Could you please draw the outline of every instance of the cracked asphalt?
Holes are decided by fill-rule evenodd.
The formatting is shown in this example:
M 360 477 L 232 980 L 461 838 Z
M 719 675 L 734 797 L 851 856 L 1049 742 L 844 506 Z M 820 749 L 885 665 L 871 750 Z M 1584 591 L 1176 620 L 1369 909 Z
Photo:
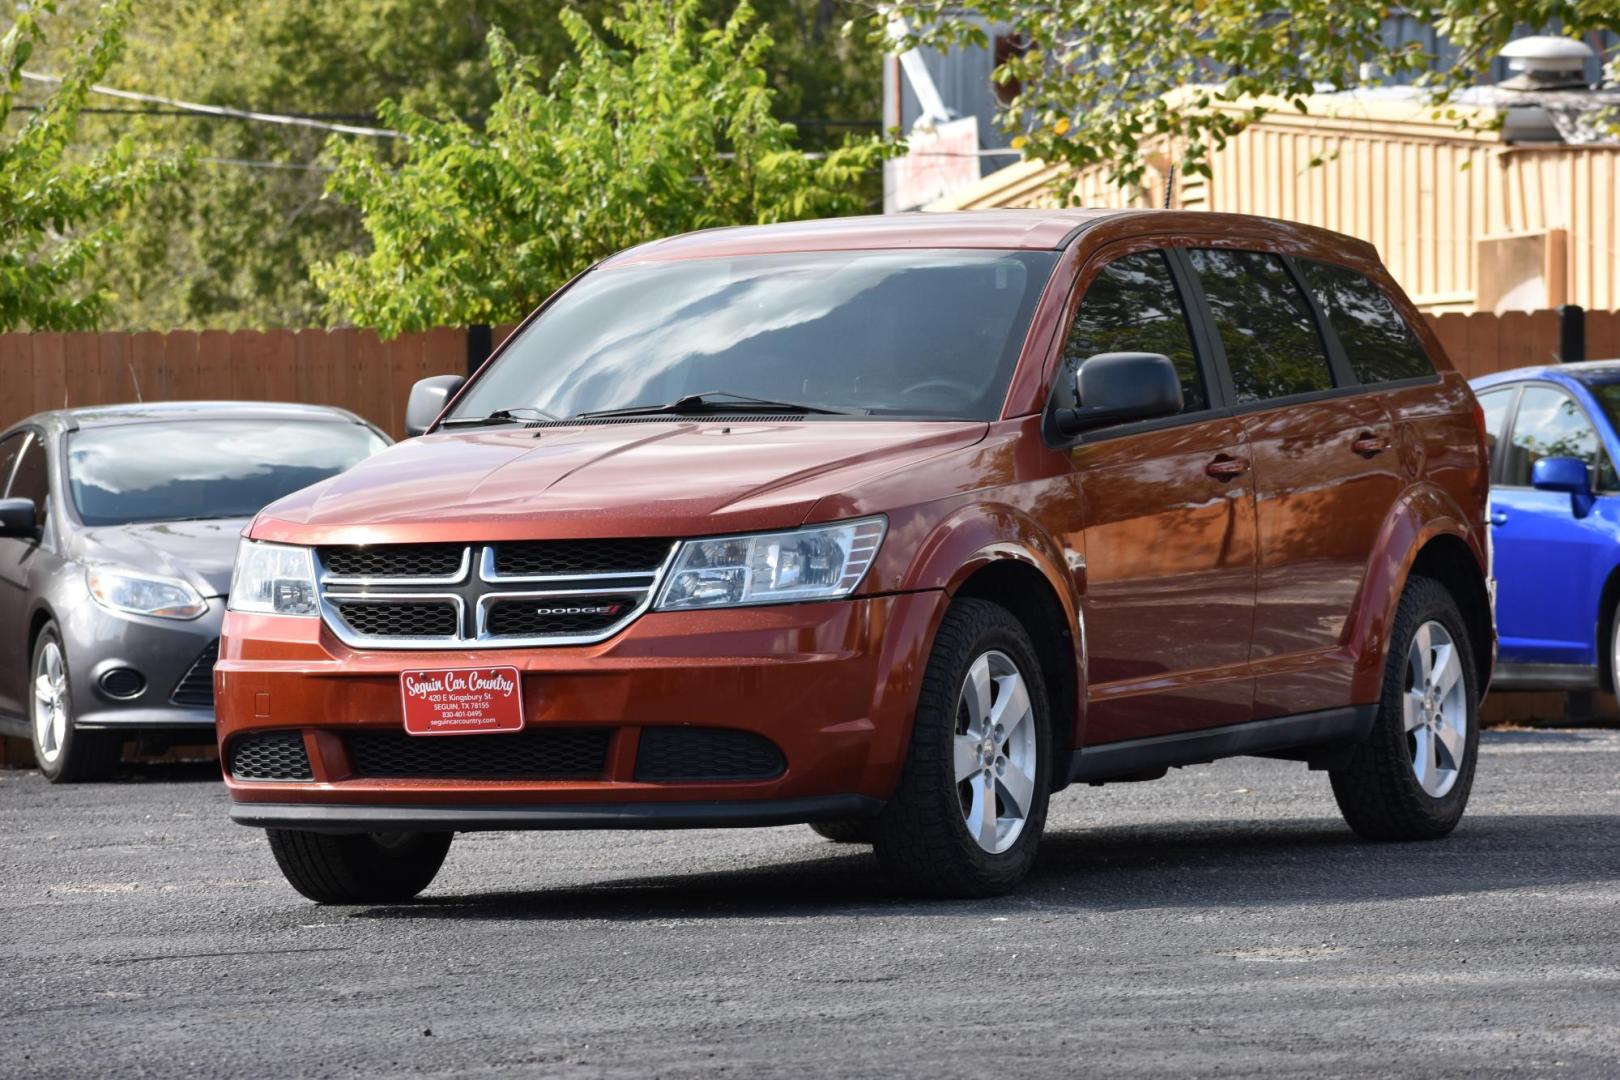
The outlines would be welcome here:
M 231 825 L 212 767 L 139 767 L 117 783 L 52 788 L 33 773 L 0 771 L 0 1077 L 249 1076 L 863 1077 L 1620 1075 L 1620 731 L 1487 732 L 1469 816 L 1450 840 L 1409 846 L 1359 843 L 1339 820 L 1324 776 L 1294 764 L 1246 758 L 1178 771 L 1155 783 L 1072 789 L 1056 799 L 1036 875 L 1013 897 L 981 902 L 921 902 L 890 897 L 867 850 L 823 842 L 803 827 L 734 832 L 487 834 L 459 836 L 440 877 L 418 905 L 321 908 L 283 884 L 260 833 Z

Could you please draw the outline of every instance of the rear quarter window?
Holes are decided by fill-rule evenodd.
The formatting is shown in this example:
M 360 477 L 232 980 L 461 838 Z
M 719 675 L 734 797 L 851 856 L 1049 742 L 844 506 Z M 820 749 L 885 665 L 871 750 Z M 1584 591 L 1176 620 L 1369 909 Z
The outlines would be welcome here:
M 1379 286 L 1364 275 L 1342 266 L 1300 259 L 1297 263 L 1308 288 L 1312 291 L 1341 344 L 1357 380 L 1365 385 L 1434 375 L 1435 369 L 1414 333 Z

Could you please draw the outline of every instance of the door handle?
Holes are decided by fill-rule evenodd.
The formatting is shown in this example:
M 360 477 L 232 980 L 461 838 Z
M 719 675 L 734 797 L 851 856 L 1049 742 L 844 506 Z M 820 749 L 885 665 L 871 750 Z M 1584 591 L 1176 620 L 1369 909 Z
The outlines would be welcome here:
M 1352 443 L 1352 452 L 1365 457 L 1372 457 L 1390 448 L 1390 441 L 1387 437 L 1368 432 L 1362 432 Z
M 1493 511 L 1489 514 L 1488 521 L 1491 526 L 1500 526 L 1506 524 L 1508 520 L 1508 514 L 1504 511 Z
M 1233 479 L 1248 472 L 1251 466 L 1248 459 L 1221 454 L 1206 465 L 1205 470 L 1206 474 L 1213 478 L 1224 481 Z

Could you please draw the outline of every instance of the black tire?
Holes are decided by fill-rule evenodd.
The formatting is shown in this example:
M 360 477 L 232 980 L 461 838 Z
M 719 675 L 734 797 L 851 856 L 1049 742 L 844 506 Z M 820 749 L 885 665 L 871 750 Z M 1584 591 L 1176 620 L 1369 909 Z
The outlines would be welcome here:
M 53 784 L 105 780 L 115 775 L 120 764 L 123 741 L 117 733 L 81 730 L 76 727 L 66 650 L 56 624 L 52 620 L 44 625 L 35 641 L 30 660 L 26 705 L 35 760 L 42 775 Z M 49 746 L 44 743 L 35 716 L 34 687 L 47 651 L 54 648 L 63 674 L 59 700 L 66 716 L 59 743 Z
M 453 833 L 333 834 L 271 828 L 266 831 L 271 850 L 288 883 L 302 895 L 321 904 L 396 903 L 411 900 L 431 883 L 444 862 L 453 838 Z
M 892 879 L 905 892 L 929 896 L 971 898 L 1003 894 L 1015 888 L 1033 865 L 1048 806 L 1051 762 L 1050 711 L 1037 657 L 1026 630 L 1010 612 L 992 602 L 965 598 L 951 604 L 936 636 L 921 689 L 908 756 L 894 794 L 871 824 L 876 855 Z M 993 651 L 1010 658 L 1024 682 L 1031 702 L 1036 752 L 1032 793 L 1019 835 L 1006 850 L 995 854 L 980 846 L 968 830 L 955 770 L 955 739 L 958 732 L 961 691 L 973 662 Z
M 1378 714 L 1368 739 L 1353 749 L 1345 766 L 1329 772 L 1334 795 L 1347 823 L 1360 837 L 1381 841 L 1435 840 L 1452 832 L 1463 815 L 1474 778 L 1479 732 L 1479 691 L 1475 658 L 1465 622 L 1453 597 L 1437 580 L 1416 576 L 1408 582 L 1395 616 Z M 1439 624 L 1449 635 L 1462 670 L 1466 725 L 1461 754 L 1450 789 L 1437 797 L 1425 790 L 1414 772 L 1415 736 L 1407 733 L 1403 709 L 1410 667 L 1408 656 L 1417 629 L 1431 622 Z
M 809 827 L 820 836 L 835 843 L 848 844 L 872 844 L 874 837 L 874 827 L 873 820 L 869 818 L 852 819 L 811 823 Z

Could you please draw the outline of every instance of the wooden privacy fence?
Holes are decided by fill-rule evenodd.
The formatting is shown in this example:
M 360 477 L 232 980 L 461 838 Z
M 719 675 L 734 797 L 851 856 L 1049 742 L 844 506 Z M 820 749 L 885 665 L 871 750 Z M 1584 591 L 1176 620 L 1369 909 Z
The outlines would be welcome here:
M 143 400 L 251 399 L 338 405 L 358 413 L 398 437 L 403 435 L 404 404 L 412 382 L 428 375 L 464 372 L 512 329 L 499 326 L 491 333 L 480 328 L 443 328 L 382 341 L 370 330 L 209 331 L 0 334 L 0 429 L 34 412 L 56 408 Z M 1428 316 L 1456 366 L 1469 376 L 1559 359 L 1566 317 L 1558 310 L 1523 313 Z M 1585 313 L 1586 357 L 1620 357 L 1620 312 Z

